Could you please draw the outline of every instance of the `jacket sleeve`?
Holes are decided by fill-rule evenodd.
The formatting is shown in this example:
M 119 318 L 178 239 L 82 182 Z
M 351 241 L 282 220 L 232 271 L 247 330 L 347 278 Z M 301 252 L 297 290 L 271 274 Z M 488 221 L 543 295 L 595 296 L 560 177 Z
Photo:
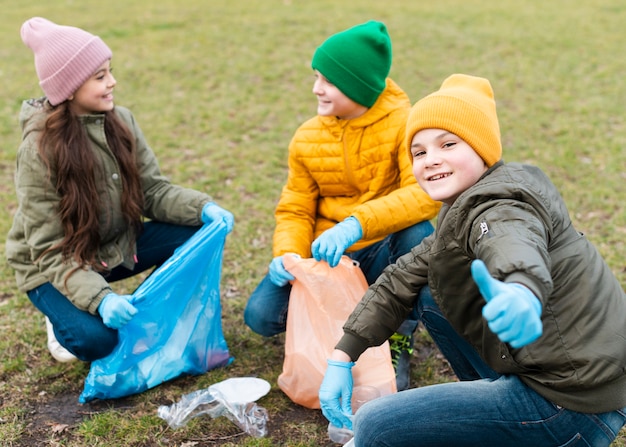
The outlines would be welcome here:
M 470 215 L 464 222 L 471 227 L 461 233 L 468 235 L 467 246 L 472 250 L 475 257 L 484 261 L 492 275 L 502 281 L 519 283 L 525 285 L 541 300 L 552 293 L 551 263 L 548 248 L 551 224 L 547 215 L 544 217 L 536 211 L 541 208 L 522 201 L 501 199 L 496 201 L 489 201 L 469 207 Z
M 278 256 L 288 253 L 295 253 L 305 258 L 310 257 L 316 218 L 319 189 L 317 184 L 306 168 L 299 160 L 297 156 L 297 141 L 295 137 L 290 144 L 288 162 L 289 171 L 287 182 L 282 191 L 275 213 L 276 225 L 273 240 L 273 255 Z
M 47 170 L 35 147 L 24 143 L 27 147 L 22 147 L 18 153 L 17 168 L 15 178 L 17 196 L 22 218 L 21 225 L 25 240 L 31 252 L 30 259 L 18 261 L 35 263 L 40 271 L 54 287 L 65 295 L 78 308 L 95 314 L 102 298 L 111 290 L 106 280 L 99 274 L 89 269 L 78 269 L 71 276 L 66 276 L 77 266 L 74 262 L 62 260 L 61 250 L 45 251 L 63 239 L 63 230 L 58 214 L 59 198 L 52 183 L 42 179 L 48 179 Z
M 146 217 L 163 222 L 183 225 L 196 226 L 201 224 L 201 213 L 203 205 L 212 200 L 208 194 L 173 184 L 161 173 L 158 161 L 153 151 L 148 145 L 142 132 L 131 113 L 126 109 L 116 108 L 135 136 L 138 165 L 144 193 L 144 213 Z
M 395 153 L 400 174 L 400 188 L 384 196 L 366 202 L 358 206 L 352 213 L 359 221 L 363 229 L 363 239 L 372 239 L 402 230 L 420 222 L 432 219 L 436 216 L 441 206 L 441 202 L 435 201 L 428 196 L 417 183 L 412 171 L 412 163 L 408 156 L 404 141 L 405 126 L 403 124 L 396 136 Z
M 388 266 L 374 284 L 370 286 L 363 298 L 355 308 L 343 327 L 344 335 L 335 347 L 345 352 L 355 361 L 369 347 L 378 346 L 388 339 L 397 329 L 411 311 L 422 287 L 427 285 L 428 261 L 431 243 L 434 239 L 434 234 L 424 239 L 421 243 L 410 252 L 399 258 L 396 263 Z

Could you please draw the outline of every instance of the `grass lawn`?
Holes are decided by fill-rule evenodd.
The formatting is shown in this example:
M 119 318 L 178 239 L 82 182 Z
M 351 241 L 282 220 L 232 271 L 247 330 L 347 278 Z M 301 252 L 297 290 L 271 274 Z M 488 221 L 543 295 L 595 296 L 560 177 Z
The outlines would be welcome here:
M 407 1 L 189 0 L 85 1 L 0 0 L 0 84 L 0 205 L 6 211 L 0 218 L 0 234 L 7 235 L 16 206 L 13 182 L 16 149 L 21 141 L 17 117 L 22 100 L 41 95 L 34 69 L 32 52 L 20 41 L 19 30 L 24 19 L 40 15 L 58 23 L 82 27 L 102 37 L 112 50 L 116 81 L 116 103 L 131 108 L 160 161 L 162 169 L 174 182 L 209 192 L 217 202 L 234 213 L 237 225 L 226 241 L 221 288 L 224 333 L 235 362 L 201 376 L 177 379 L 141 394 L 123 399 L 77 404 L 89 364 L 58 364 L 47 353 L 44 320 L 23 294 L 16 290 L 13 273 L 3 261 L 0 265 L 0 446 L 126 447 L 161 446 L 332 446 L 326 435 L 327 422 L 319 412 L 294 405 L 275 384 L 282 365 L 284 336 L 264 340 L 243 325 L 242 312 L 249 294 L 265 274 L 271 255 L 273 210 L 286 177 L 286 148 L 296 127 L 316 111 L 310 60 L 316 46 L 331 34 L 371 18 L 386 22 L 393 41 L 394 59 L 391 75 L 414 101 L 435 90 L 450 73 L 463 72 L 490 78 L 496 95 L 506 161 L 530 162 L 545 170 L 561 190 L 575 223 L 598 247 L 624 287 L 626 283 L 626 149 L 626 59 L 624 52 L 625 5 L 614 0 L 548 1 L 529 0 L 525 2 L 472 0 Z M 178 401 L 182 395 L 230 377 L 258 376 L 272 383 L 271 392 L 259 402 L 270 414 L 267 438 L 247 437 L 227 419 L 196 418 L 183 428 L 173 431 L 156 415 L 157 406 Z M 421 332 L 413 361 L 412 380 L 414 387 L 455 379 L 426 334 Z M 119 293 L 135 289 L 138 279 L 117 286 Z M 626 446 L 625 430 L 612 446 Z

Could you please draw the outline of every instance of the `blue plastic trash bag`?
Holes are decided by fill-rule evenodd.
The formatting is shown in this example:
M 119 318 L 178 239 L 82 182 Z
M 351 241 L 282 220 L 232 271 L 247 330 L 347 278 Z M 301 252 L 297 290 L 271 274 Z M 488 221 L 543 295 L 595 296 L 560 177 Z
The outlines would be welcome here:
M 181 375 L 198 375 L 217 367 L 228 365 L 232 360 L 222 330 L 219 286 L 220 282 L 223 250 L 227 231 L 223 221 L 216 221 L 201 228 L 164 263 L 149 276 L 136 290 L 131 301 L 139 311 L 131 321 L 119 330 L 119 343 L 111 354 L 92 363 L 79 402 L 85 403 L 94 399 L 118 398 L 142 392 Z

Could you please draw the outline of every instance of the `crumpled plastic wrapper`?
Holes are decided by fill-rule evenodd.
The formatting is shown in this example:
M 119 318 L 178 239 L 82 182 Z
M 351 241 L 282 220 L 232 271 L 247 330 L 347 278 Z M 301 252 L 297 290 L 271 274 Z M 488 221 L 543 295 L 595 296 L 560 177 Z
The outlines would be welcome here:
M 171 428 L 175 429 L 185 426 L 191 419 L 205 414 L 213 418 L 223 416 L 233 422 L 244 432 L 255 437 L 264 437 L 267 433 L 268 414 L 265 408 L 259 406 L 254 402 L 268 393 L 271 387 L 269 383 L 262 379 L 250 377 L 232 378 L 212 385 L 205 389 L 195 391 L 182 396 L 179 401 L 169 406 L 159 406 L 158 411 L 158 416 L 166 421 Z

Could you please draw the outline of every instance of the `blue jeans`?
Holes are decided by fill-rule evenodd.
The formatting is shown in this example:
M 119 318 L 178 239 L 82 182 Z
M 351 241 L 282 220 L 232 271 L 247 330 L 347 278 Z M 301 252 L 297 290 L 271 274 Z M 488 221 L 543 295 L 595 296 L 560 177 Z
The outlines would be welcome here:
M 456 332 L 445 317 L 431 295 L 429 287 L 423 287 L 420 291 L 413 312 L 417 315 L 417 319 L 422 322 L 440 351 L 448 361 L 456 376 L 462 381 L 467 381 L 485 378 L 497 379 L 500 375 L 487 365 L 472 345 Z
M 78 358 L 84 361 L 93 361 L 106 356 L 112 352 L 118 342 L 118 331 L 105 326 L 100 315 L 93 315 L 76 307 L 59 291 L 49 282 L 27 292 L 29 299 L 41 312 L 49 318 L 54 328 L 55 335 L 59 343 Z M 200 227 L 181 226 L 159 222 L 151 221 L 144 224 L 144 230 L 137 240 L 137 257 L 138 261 L 133 270 L 122 267 L 117 267 L 107 274 L 103 275 L 108 282 L 113 282 L 133 276 L 151 268 L 160 266 L 172 255 L 175 250 L 192 236 Z
M 503 375 L 498 378 L 440 384 L 413 389 L 390 395 L 368 402 L 357 411 L 354 422 L 355 447 L 449 447 L 486 447 L 490 446 L 505 447 L 551 447 L 578 446 L 608 447 L 626 421 L 626 409 L 600 414 L 586 414 L 564 409 L 545 399 L 525 385 L 516 375 Z
M 273 284 L 267 274 L 251 295 L 244 311 L 244 321 L 253 331 L 263 336 L 269 337 L 284 332 L 286 328 L 287 312 L 291 288 L 290 284 L 280 287 Z M 396 233 L 388 235 L 385 239 L 358 251 L 346 253 L 351 259 L 358 261 L 368 284 L 372 284 L 387 266 L 393 263 L 401 256 L 407 253 L 414 247 L 420 243 L 422 239 L 432 233 L 434 229 L 429 220 L 414 225 Z M 417 326 L 418 320 L 410 319 L 404 322 L 400 330 L 406 335 L 410 335 Z

